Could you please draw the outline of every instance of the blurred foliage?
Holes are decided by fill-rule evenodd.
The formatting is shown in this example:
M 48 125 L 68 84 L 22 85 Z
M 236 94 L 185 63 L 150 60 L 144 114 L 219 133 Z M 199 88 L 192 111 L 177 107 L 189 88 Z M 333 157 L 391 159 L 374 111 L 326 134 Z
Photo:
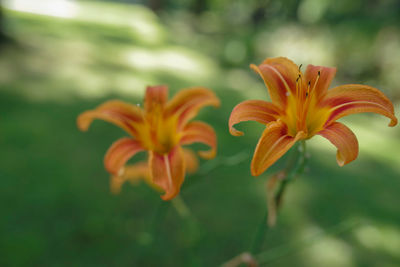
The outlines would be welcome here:
M 146 1 L 129 3 L 47 0 L 36 2 L 14 0 L 5 3 L 3 31 L 16 42 L 1 47 L 0 66 L 0 145 L 3 156 L 0 162 L 0 188 L 2 219 L 0 223 L 0 266 L 54 265 L 59 266 L 217 266 L 251 247 L 256 229 L 266 209 L 265 183 L 267 176 L 283 167 L 286 156 L 260 178 L 252 179 L 249 169 L 251 156 L 262 127 L 254 123 L 243 124 L 246 135 L 240 138 L 230 136 L 227 130 L 227 120 L 234 105 L 248 98 L 267 99 L 267 94 L 261 79 L 248 68 L 248 63 L 260 63 L 265 57 L 286 56 L 299 63 L 338 66 L 336 83 L 363 83 L 378 87 L 397 103 L 400 99 L 400 7 L 398 1 L 291 0 L 281 1 Z M 262 256 L 265 264 L 279 266 L 398 266 L 400 262 L 400 209 L 399 204 L 400 129 L 386 127 L 387 121 L 377 115 L 366 114 L 351 117 L 345 121 L 354 130 L 360 141 L 360 156 L 355 162 L 340 169 L 335 163 L 335 148 L 319 137 L 310 141 L 311 157 L 308 172 L 289 187 L 277 227 L 268 230 Z M 102 157 L 112 141 L 124 135 L 123 131 L 103 122 L 95 122 L 88 133 L 79 133 L 74 122 L 78 114 L 114 97 L 133 103 L 141 103 L 145 86 L 150 84 L 168 84 L 172 94 L 181 88 L 197 85 L 207 86 L 214 89 L 223 102 L 219 111 L 208 108 L 200 112 L 201 119 L 210 123 L 217 130 L 219 153 L 214 161 L 202 162 L 198 174 L 187 177 L 181 195 L 191 210 L 192 218 L 181 218 L 170 204 L 162 202 L 158 195 L 144 184 L 134 187 L 127 184 L 119 196 L 109 194 L 109 177 L 102 165 Z

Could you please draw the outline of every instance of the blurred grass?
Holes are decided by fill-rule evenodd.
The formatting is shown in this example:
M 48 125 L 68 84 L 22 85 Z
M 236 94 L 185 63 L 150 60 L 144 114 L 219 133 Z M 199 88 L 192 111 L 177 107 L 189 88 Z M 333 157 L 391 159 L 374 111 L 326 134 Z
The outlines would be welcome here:
M 379 58 L 381 36 L 392 35 L 388 43 L 395 47 L 399 29 L 391 24 L 360 24 L 353 19 L 339 23 L 327 22 L 314 26 L 271 18 L 271 23 L 250 30 L 247 23 L 229 29 L 223 17 L 207 14 L 214 23 L 210 30 L 207 18 L 194 18 L 183 12 L 163 13 L 160 19 L 143 6 L 85 2 L 84 7 L 92 15 L 67 19 L 10 11 L 6 12 L 8 30 L 17 41 L 17 47 L 2 47 L 0 62 L 0 146 L 4 155 L 0 163 L 0 174 L 3 184 L 0 188 L 2 219 L 0 223 L 0 266 L 29 266 L 33 265 L 80 266 L 216 266 L 250 248 L 257 226 L 265 211 L 265 183 L 267 176 L 283 166 L 286 156 L 259 179 L 252 178 L 249 169 L 251 157 L 262 127 L 252 123 L 242 123 L 247 135 L 239 138 L 230 136 L 227 130 L 227 120 L 234 105 L 246 98 L 268 98 L 260 79 L 247 68 L 249 62 L 257 63 L 267 56 L 288 56 L 295 51 L 294 58 L 297 62 L 334 65 L 339 66 L 337 83 L 362 81 L 381 88 L 394 100 L 400 95 L 395 80 L 385 77 L 387 64 L 397 70 L 399 63 L 390 65 L 392 58 Z M 396 266 L 400 264 L 400 212 L 399 201 L 400 175 L 399 140 L 400 130 L 386 128 L 387 120 L 376 115 L 358 115 L 345 120 L 360 138 L 360 154 L 358 160 L 343 168 L 336 166 L 334 148 L 320 139 L 312 140 L 309 171 L 289 187 L 277 227 L 268 231 L 264 248 L 265 264 L 279 266 Z M 145 85 L 168 83 L 172 94 L 182 87 L 201 85 L 210 86 L 223 101 L 220 110 L 204 109 L 199 118 L 208 122 L 217 130 L 219 154 L 213 161 L 203 162 L 198 173 L 187 177 L 182 189 L 182 195 L 196 220 L 181 218 L 169 203 L 162 202 L 158 195 L 144 184 L 134 187 L 126 184 L 121 194 L 115 197 L 109 193 L 109 178 L 102 164 L 103 155 L 113 141 L 124 135 L 123 131 L 97 120 L 87 133 L 78 132 L 75 123 L 78 114 L 108 99 L 117 98 L 134 103 L 141 103 Z M 148 18 L 139 20 L 157 30 L 159 37 L 150 41 L 122 18 L 134 19 L 135 15 Z M 313 43 L 313 53 L 302 53 L 296 49 L 306 47 Z M 101 20 L 105 9 L 117 19 Z M 242 59 L 234 60 L 242 52 Z M 376 57 L 365 57 L 370 52 Z

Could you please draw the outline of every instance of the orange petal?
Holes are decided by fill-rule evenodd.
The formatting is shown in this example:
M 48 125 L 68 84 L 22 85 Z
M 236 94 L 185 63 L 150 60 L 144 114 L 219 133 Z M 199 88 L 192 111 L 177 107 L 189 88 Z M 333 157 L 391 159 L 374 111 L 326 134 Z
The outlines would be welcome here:
M 336 73 L 336 68 L 327 67 L 321 66 L 315 66 L 310 64 L 309 66 L 308 64 L 305 74 L 305 80 L 306 82 L 310 81 L 310 88 L 314 88 L 314 93 L 318 100 L 320 97 L 324 96 L 328 89 Z M 318 75 L 319 72 L 320 74 L 318 80 L 317 79 Z M 315 83 L 317 81 L 317 85 Z
M 140 143 L 134 139 L 128 138 L 122 138 L 113 143 L 112 146 L 108 150 L 105 156 L 104 161 L 105 166 L 108 171 L 109 172 L 114 175 L 118 175 L 121 169 L 128 160 L 137 153 L 144 150 Z
M 269 123 L 267 126 L 259 140 L 258 144 L 257 144 L 251 164 L 251 172 L 253 176 L 257 176 L 261 174 L 274 163 L 290 149 L 297 140 L 307 137 L 304 132 L 298 132 L 295 137 L 289 136 L 287 132 L 287 126 L 280 121 L 278 121 Z
M 179 116 L 179 121 L 177 125 L 182 126 L 188 121 L 197 115 L 198 111 L 204 106 L 211 105 L 217 107 L 220 105 L 220 102 L 216 95 L 210 90 L 206 88 L 200 87 L 196 87 L 192 88 L 184 89 L 180 91 L 167 103 L 166 108 L 166 112 L 167 116 L 175 115 Z
M 117 194 L 119 193 L 123 184 L 128 181 L 135 185 L 141 180 L 145 181 L 145 182 L 155 190 L 160 192 L 163 190 L 152 182 L 150 170 L 148 162 L 145 162 L 139 162 L 133 165 L 128 165 L 123 168 L 120 175 L 111 177 L 110 185 L 110 189 L 112 193 Z
M 287 98 L 288 94 L 296 94 L 296 81 L 299 75 L 299 70 L 297 65 L 290 60 L 282 57 L 266 59 L 263 63 L 258 66 L 251 64 L 250 67 L 262 77 L 266 86 L 267 86 L 272 102 L 279 107 L 283 109 L 285 108 L 287 102 Z
M 168 96 L 168 87 L 164 85 L 160 85 L 158 86 L 148 86 L 146 90 L 146 92 L 144 104 L 146 112 L 150 112 L 155 108 L 159 107 L 163 107 L 166 102 L 167 102 Z
M 108 101 L 103 104 L 99 106 L 94 110 L 84 112 L 78 116 L 77 123 L 79 129 L 83 131 L 87 131 L 90 125 L 94 119 L 101 119 L 114 124 L 122 128 L 129 133 L 134 136 L 137 134 L 137 130 L 138 124 L 141 124 L 143 122 L 142 111 L 139 107 L 132 105 L 126 103 L 118 100 L 111 100 L 113 101 Z
M 322 106 L 329 107 L 331 113 L 325 125 L 328 125 L 332 122 L 340 118 L 351 114 L 367 112 L 374 112 L 385 116 L 391 119 L 389 126 L 395 126 L 397 123 L 397 119 L 394 114 L 393 104 L 391 102 L 382 92 L 375 88 L 369 86 L 356 84 L 349 84 L 336 87 L 328 91 L 322 103 Z
M 272 121 L 276 120 L 280 113 L 280 109 L 273 104 L 265 101 L 259 100 L 248 100 L 243 102 L 242 102 L 235 106 L 230 116 L 229 121 L 229 130 L 231 134 L 235 136 L 239 136 L 243 135 L 243 132 L 236 130 L 233 126 L 238 123 L 244 121 L 256 121 L 261 123 L 266 124 Z
M 337 147 L 337 162 L 340 167 L 356 159 L 358 155 L 358 142 L 356 137 L 352 131 L 348 127 L 343 124 L 338 122 L 334 122 L 326 128 L 318 133 L 320 135 L 324 137 L 330 141 L 333 145 Z
M 189 123 L 184 127 L 182 137 L 180 143 L 183 145 L 191 144 L 197 142 L 204 143 L 212 148 L 208 151 L 200 151 L 198 152 L 201 157 L 208 159 L 214 158 L 216 154 L 216 149 L 217 141 L 215 132 L 213 128 L 209 125 L 203 122 L 198 121 L 194 121 Z
M 119 194 L 121 191 L 122 185 L 125 183 L 126 179 L 122 176 L 112 176 L 110 180 L 110 190 L 112 194 Z
M 110 182 L 110 189 L 113 194 L 117 194 L 121 192 L 121 187 L 126 181 L 130 181 L 133 184 L 135 184 L 141 180 L 145 180 L 147 182 L 151 181 L 150 180 L 150 170 L 148 164 L 148 162 L 138 162 L 137 164 L 125 166 L 122 170 L 122 174 L 112 176 Z
M 179 192 L 182 184 L 184 180 L 185 170 L 184 160 L 183 155 L 182 149 L 178 146 L 173 149 L 167 154 L 161 155 L 155 152 L 150 152 L 150 156 L 149 160 L 152 178 L 153 183 L 162 188 L 166 193 L 162 196 L 161 196 L 163 200 L 169 200 L 175 197 Z
M 188 149 L 183 149 L 183 151 L 185 162 L 185 167 L 187 172 L 190 173 L 195 173 L 197 170 L 199 166 L 199 162 L 197 158 L 195 153 L 192 150 Z

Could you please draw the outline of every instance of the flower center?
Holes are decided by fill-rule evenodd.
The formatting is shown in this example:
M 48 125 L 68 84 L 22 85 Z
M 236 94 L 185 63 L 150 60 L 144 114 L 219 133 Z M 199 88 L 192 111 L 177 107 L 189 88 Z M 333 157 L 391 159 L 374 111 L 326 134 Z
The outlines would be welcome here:
M 299 67 L 299 74 L 295 82 L 296 86 L 294 94 L 288 94 L 288 103 L 285 116 L 284 115 L 283 120 L 288 126 L 288 135 L 295 136 L 298 132 L 302 131 L 307 134 L 306 138 L 310 138 L 320 130 L 321 130 L 326 118 L 326 111 L 318 106 L 318 97 L 316 93 L 316 89 L 319 85 L 318 83 L 321 74 L 319 70 L 318 74 L 313 84 L 309 81 L 305 83 Z
M 146 122 L 144 126 L 145 130 L 143 132 L 141 137 L 143 145 L 147 147 L 148 149 L 156 152 L 160 154 L 165 154 L 169 152 L 178 142 L 179 138 L 177 130 L 177 119 L 173 116 L 165 117 L 162 109 L 156 109 L 158 110 L 153 110 L 151 114 L 145 114 L 145 120 Z

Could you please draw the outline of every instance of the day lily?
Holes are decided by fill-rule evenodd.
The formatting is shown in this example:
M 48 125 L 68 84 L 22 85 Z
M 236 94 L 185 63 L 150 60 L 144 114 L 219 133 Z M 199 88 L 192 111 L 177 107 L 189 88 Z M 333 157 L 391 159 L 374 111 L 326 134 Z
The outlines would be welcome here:
M 168 102 L 168 88 L 162 85 L 160 86 L 147 87 L 144 103 L 144 109 L 118 100 L 107 101 L 95 109 L 82 113 L 78 118 L 77 124 L 82 131 L 86 131 L 94 119 L 101 119 L 114 124 L 125 130 L 131 136 L 120 139 L 113 143 L 105 155 L 104 162 L 107 171 L 114 177 L 119 177 L 123 179 L 135 179 L 130 177 L 141 177 L 148 180 L 157 187 L 161 188 L 165 193 L 161 199 L 169 200 L 175 197 L 179 192 L 184 179 L 187 166 L 191 160 L 189 154 L 180 146 L 200 142 L 209 146 L 210 150 L 197 152 L 200 156 L 206 159 L 212 159 L 216 154 L 216 134 L 211 126 L 201 121 L 191 121 L 202 107 L 209 105 L 219 107 L 219 100 L 213 92 L 203 87 L 198 87 L 181 90 Z M 131 166 L 124 171 L 124 166 L 129 159 L 140 151 L 148 151 L 148 157 L 147 164 L 141 164 Z
M 287 58 L 280 57 L 267 59 L 258 66 L 253 64 L 249 66 L 261 76 L 270 94 L 271 102 L 260 100 L 248 100 L 239 104 L 233 109 L 229 121 L 229 129 L 231 134 L 237 136 L 243 135 L 243 132 L 236 130 L 233 126 L 239 122 L 252 120 L 267 125 L 257 144 L 251 164 L 251 174 L 257 176 L 261 174 L 287 152 L 297 141 L 309 139 L 316 135 L 320 135 L 329 140 L 337 149 L 337 164 L 342 166 L 356 159 L 358 154 L 358 141 L 353 132 L 346 126 L 336 120 L 351 114 L 366 112 L 378 113 L 387 117 L 391 120 L 389 126 L 394 127 L 397 123 L 397 119 L 394 114 L 393 104 L 384 94 L 377 89 L 366 85 L 356 84 L 346 84 L 327 90 L 336 72 L 336 68 L 308 65 L 304 75 L 301 71 L 301 68 Z

